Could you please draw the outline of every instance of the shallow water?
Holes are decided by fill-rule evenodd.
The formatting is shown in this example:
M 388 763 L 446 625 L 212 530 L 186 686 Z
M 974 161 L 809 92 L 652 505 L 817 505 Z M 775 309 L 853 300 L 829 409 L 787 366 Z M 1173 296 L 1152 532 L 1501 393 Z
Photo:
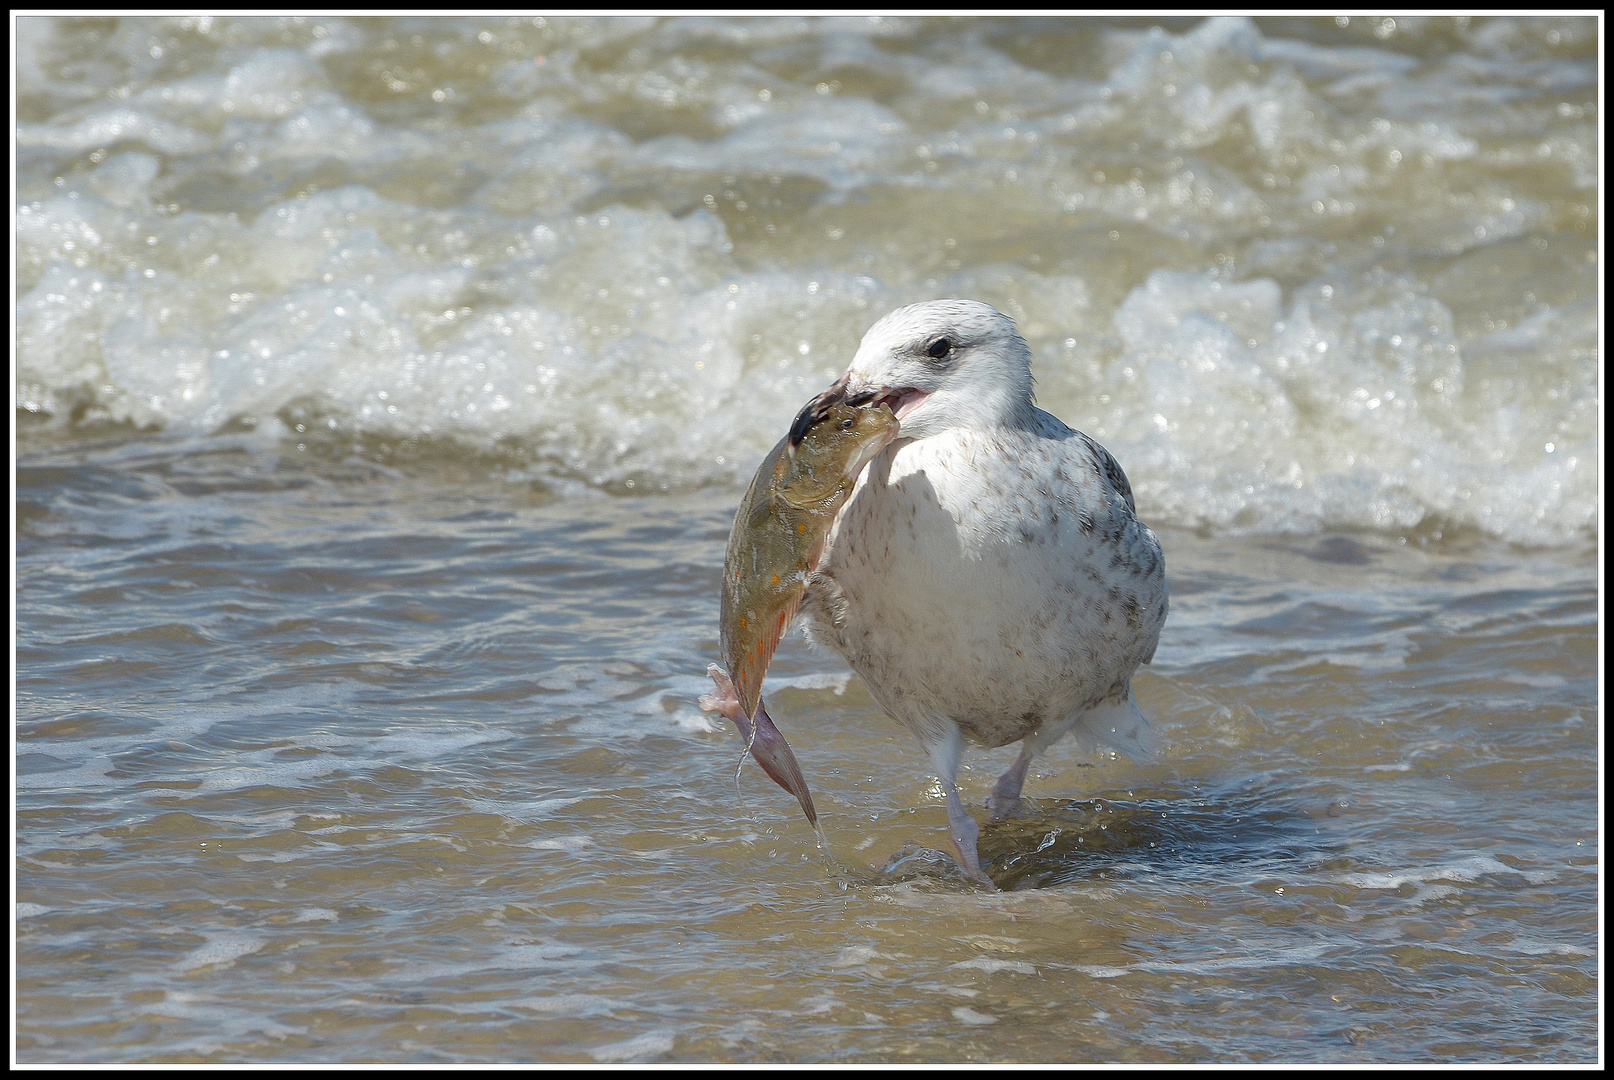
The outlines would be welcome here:
M 1597 94 L 1593 21 L 1092 23 L 194 20 L 42 21 L 19 27 L 17 618 L 17 1058 L 22 1061 L 401 1061 L 1598 1060 Z M 864 328 L 890 306 L 933 295 L 976 295 L 1014 314 L 1033 345 L 1042 403 L 1116 450 L 1165 546 L 1173 607 L 1155 662 L 1135 682 L 1161 743 L 1149 762 L 1059 745 L 1034 767 L 1023 814 L 982 834 L 997 896 L 972 890 L 943 856 L 945 811 L 921 754 L 838 661 L 787 638 L 766 692 L 815 792 L 824 850 L 794 806 L 693 703 L 717 649 L 717 575 L 739 487 L 799 404 L 843 367 Z M 969 751 L 960 787 L 978 805 L 1014 751 Z

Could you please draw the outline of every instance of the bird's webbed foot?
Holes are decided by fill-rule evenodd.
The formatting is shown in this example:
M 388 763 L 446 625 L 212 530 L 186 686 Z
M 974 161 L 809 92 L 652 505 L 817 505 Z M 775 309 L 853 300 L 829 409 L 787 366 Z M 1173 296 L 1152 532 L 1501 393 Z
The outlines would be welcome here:
M 989 812 L 989 822 L 995 824 L 1008 820 L 1020 807 L 1022 800 L 1017 797 L 1007 800 L 997 795 L 995 791 L 985 801 L 985 805 Z

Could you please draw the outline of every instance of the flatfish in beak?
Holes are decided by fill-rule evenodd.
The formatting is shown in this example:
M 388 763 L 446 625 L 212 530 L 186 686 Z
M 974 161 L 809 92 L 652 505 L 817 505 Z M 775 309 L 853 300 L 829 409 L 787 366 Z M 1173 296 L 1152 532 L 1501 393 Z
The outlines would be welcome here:
M 722 655 L 727 674 L 711 669 L 719 693 L 701 698 L 701 707 L 724 714 L 737 724 L 752 753 L 770 777 L 798 798 L 809 821 L 817 823 L 810 796 L 790 748 L 762 707 L 761 688 L 769 663 L 804 594 L 807 578 L 816 569 L 833 521 L 867 463 L 896 437 L 899 425 L 888 406 L 858 407 L 820 395 L 801 412 L 788 435 L 765 457 L 741 503 L 730 533 L 724 568 L 720 623 Z

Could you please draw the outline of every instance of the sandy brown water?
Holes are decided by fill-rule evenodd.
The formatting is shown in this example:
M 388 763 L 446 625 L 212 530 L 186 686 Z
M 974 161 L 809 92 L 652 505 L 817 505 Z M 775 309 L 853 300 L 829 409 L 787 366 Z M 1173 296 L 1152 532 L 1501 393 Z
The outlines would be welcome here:
M 1597 1026 L 1595 572 L 1588 557 L 1523 553 L 1483 542 L 1420 549 L 1371 536 L 1235 541 L 1164 530 L 1174 607 L 1168 633 L 1137 691 L 1163 742 L 1148 764 L 1058 747 L 1033 772 L 1025 816 L 984 832 L 983 851 L 1004 894 L 972 892 L 940 857 L 945 813 L 920 753 L 837 664 L 790 638 L 771 672 L 773 707 L 813 786 L 833 859 L 826 861 L 792 801 L 752 767 L 734 784 L 738 738 L 705 729 L 691 704 L 715 645 L 717 584 L 732 495 L 566 501 L 424 468 L 409 476 L 251 449 L 159 448 L 140 442 L 30 454 L 19 474 L 18 1054 L 20 1060 L 1588 1060 Z M 979 803 L 1009 751 L 968 756 L 965 796 Z

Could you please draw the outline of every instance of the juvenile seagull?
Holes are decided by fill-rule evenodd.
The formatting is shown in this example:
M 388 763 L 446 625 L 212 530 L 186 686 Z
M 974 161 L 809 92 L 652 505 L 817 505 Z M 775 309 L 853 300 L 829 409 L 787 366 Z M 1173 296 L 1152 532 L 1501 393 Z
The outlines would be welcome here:
M 839 401 L 889 403 L 901 424 L 898 439 L 873 459 L 837 520 L 800 608 L 809 637 L 840 652 L 882 707 L 920 739 L 943 786 L 952 838 L 969 877 L 990 885 L 978 859 L 976 822 L 962 803 L 955 782 L 964 739 L 990 748 L 1021 741 L 1020 756 L 997 782 L 987 803 L 995 822 L 1015 810 L 1030 762 L 1066 733 L 1136 755 L 1147 749 L 1149 726 L 1135 703 L 1129 679 L 1153 655 L 1168 610 L 1163 554 L 1155 534 L 1137 518 L 1129 481 L 1107 449 L 1034 405 L 1029 349 L 1011 319 L 983 302 L 943 299 L 903 307 L 882 318 L 866 334 L 846 374 L 805 408 L 798 424 Z

